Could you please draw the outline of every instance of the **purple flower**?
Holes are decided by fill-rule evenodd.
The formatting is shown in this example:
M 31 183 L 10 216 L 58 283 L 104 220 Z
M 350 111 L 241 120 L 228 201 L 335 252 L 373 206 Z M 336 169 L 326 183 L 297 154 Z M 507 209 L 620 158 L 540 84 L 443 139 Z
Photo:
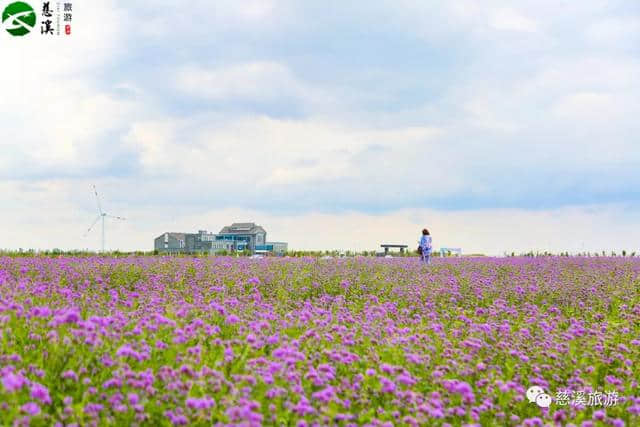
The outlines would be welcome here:
M 30 394 L 33 399 L 37 399 L 46 404 L 50 404 L 51 400 L 48 389 L 44 386 L 38 383 L 33 382 L 30 389 Z
M 70 308 L 72 309 L 69 309 L 61 315 L 61 319 L 63 323 L 74 323 L 78 322 L 81 318 L 79 310 L 75 308 Z
M 75 381 L 79 380 L 78 379 L 78 375 L 72 370 L 67 370 L 61 374 L 61 377 L 65 379 L 71 379 Z
M 233 314 L 229 314 L 231 315 L 227 316 L 226 321 L 229 324 L 235 324 L 239 322 L 239 317 Z
M 12 372 L 8 372 L 3 376 L 2 381 L 3 386 L 5 390 L 9 392 L 13 392 L 21 388 L 26 384 L 26 380 L 23 376 L 19 374 L 15 374 Z
M 555 422 L 559 423 L 563 422 L 566 418 L 566 415 L 564 411 L 563 410 L 559 410 L 554 413 L 553 418 Z
M 604 420 L 606 417 L 606 412 L 603 410 L 597 410 L 593 412 L 593 419 L 598 420 Z
M 335 392 L 334 388 L 330 386 L 329 386 L 324 389 L 320 391 L 312 393 L 312 398 L 320 401 L 324 403 L 328 403 L 334 398 L 336 393 Z
M 385 377 L 381 376 L 380 379 L 382 386 L 381 390 L 385 393 L 392 393 L 396 390 L 396 386 L 394 382 L 389 379 Z
M 410 375 L 403 373 L 399 375 L 396 377 L 397 381 L 404 385 L 409 386 L 416 384 L 416 380 Z
M 29 402 L 21 406 L 21 410 L 26 413 L 33 416 L 40 414 L 40 407 L 37 403 L 33 402 Z
M 188 419 L 184 415 L 180 413 L 176 413 L 172 411 L 166 411 L 164 416 L 167 416 L 173 425 L 187 425 L 188 423 Z
M 197 410 L 202 410 L 209 409 L 215 405 L 215 400 L 208 397 L 202 398 L 187 398 L 185 403 L 187 407 Z

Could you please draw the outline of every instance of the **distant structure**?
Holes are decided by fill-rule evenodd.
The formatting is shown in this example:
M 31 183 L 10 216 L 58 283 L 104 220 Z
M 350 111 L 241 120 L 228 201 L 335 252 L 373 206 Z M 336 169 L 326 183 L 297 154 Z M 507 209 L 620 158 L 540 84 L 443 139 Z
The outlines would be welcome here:
M 448 255 L 449 254 L 455 254 L 455 256 L 461 256 L 462 252 L 462 248 L 451 248 L 441 247 L 439 251 L 440 251 L 441 256 L 444 257 Z
M 384 253 L 378 253 L 377 256 L 384 256 L 389 255 L 390 250 L 391 248 L 398 249 L 399 249 L 401 254 L 403 254 L 405 250 L 406 250 L 408 246 L 403 244 L 382 244 L 379 246 L 384 249 Z
M 105 218 L 108 218 L 120 220 L 125 220 L 125 218 L 119 216 L 115 216 L 104 212 L 102 209 L 99 196 L 95 185 L 93 185 L 93 188 L 96 199 L 98 211 L 98 215 L 94 221 L 84 234 L 85 237 L 90 232 L 97 222 L 101 220 L 101 252 L 105 253 Z
M 267 254 L 284 255 L 287 251 L 289 245 L 285 242 L 267 242 L 266 237 L 267 233 L 264 228 L 254 223 L 235 223 L 224 227 L 216 234 L 201 230 L 196 233 L 166 232 L 154 239 L 154 249 L 163 253 L 196 253 L 241 252 L 247 250 L 254 254 Z

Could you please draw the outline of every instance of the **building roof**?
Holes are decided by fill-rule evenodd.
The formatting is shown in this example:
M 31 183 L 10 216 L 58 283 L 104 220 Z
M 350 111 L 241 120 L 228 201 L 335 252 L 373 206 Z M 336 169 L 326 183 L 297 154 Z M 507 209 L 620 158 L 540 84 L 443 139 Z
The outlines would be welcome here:
M 164 238 L 165 234 L 167 234 L 170 236 L 179 240 L 185 240 L 185 238 L 188 233 L 174 232 L 167 232 L 163 233 L 155 239 L 162 238 Z
M 255 234 L 259 232 L 267 233 L 261 226 L 251 223 L 233 223 L 232 225 L 223 227 L 219 233 L 220 234 Z

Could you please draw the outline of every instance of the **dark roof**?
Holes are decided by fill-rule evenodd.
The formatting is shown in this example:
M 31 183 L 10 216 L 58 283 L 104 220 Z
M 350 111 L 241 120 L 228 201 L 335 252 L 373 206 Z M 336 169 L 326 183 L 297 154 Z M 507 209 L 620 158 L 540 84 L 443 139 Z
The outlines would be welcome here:
M 267 233 L 261 226 L 251 223 L 233 223 L 232 225 L 223 227 L 219 233 L 220 234 L 255 234 L 259 232 Z
M 185 240 L 186 236 L 189 233 L 173 232 L 167 232 L 163 233 L 155 239 L 162 238 L 164 238 L 164 235 L 167 234 L 170 236 L 179 240 Z
M 257 225 L 254 223 L 231 223 L 233 224 L 229 227 L 254 227 Z
M 408 246 L 409 245 L 395 244 L 381 244 L 380 246 L 384 248 L 407 248 Z

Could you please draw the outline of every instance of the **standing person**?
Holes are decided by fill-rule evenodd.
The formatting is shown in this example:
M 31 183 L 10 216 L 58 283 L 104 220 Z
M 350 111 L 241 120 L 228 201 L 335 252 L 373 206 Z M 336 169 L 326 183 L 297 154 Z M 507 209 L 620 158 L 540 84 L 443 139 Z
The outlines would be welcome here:
M 432 250 L 432 239 L 428 230 L 426 228 L 422 230 L 422 236 L 420 240 L 420 244 L 422 261 L 426 264 L 430 264 L 430 257 Z

